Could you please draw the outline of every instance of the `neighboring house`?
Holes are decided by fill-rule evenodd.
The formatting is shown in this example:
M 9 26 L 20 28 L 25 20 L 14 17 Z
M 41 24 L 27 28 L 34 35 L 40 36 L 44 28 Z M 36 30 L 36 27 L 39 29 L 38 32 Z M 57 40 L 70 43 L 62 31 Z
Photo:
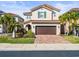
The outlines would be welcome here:
M 69 22 L 66 22 L 64 25 L 64 29 L 65 33 L 68 32 L 69 34 Z M 73 8 L 68 11 L 69 12 L 79 12 L 79 8 Z M 77 22 L 78 28 L 79 26 L 79 20 L 78 18 Z M 74 22 L 73 19 L 72 22 Z M 74 28 L 74 30 L 75 30 L 75 29 Z
M 9 14 L 13 16 L 15 18 L 16 22 L 18 22 L 23 26 L 24 19 L 18 15 L 16 14 L 10 13 L 6 13 L 4 14 Z M 5 33 L 5 27 L 4 29 L 1 23 L 0 28 L 0 33 Z M 3 13 L 2 16 L 4 15 Z
M 72 12 L 70 11 L 74 12 L 78 12 L 79 14 L 79 8 L 73 8 L 71 9 L 67 12 Z M 78 18 L 77 23 L 79 26 L 79 20 Z
M 10 14 L 11 15 L 15 18 L 16 22 L 22 23 L 23 25 L 24 19 L 23 18 L 16 14 L 12 13 L 7 13 L 5 14 Z
M 26 21 L 24 21 L 24 27 L 26 30 L 30 30 L 31 28 L 32 32 L 33 32 L 37 35 L 49 35 L 47 34 L 56 35 L 60 35 L 60 31 L 61 27 L 60 22 L 58 18 L 60 14 L 59 12 L 61 11 L 59 9 L 54 7 L 47 4 L 43 4 L 43 5 L 38 6 L 31 9 L 31 12 L 25 12 L 24 14 L 26 17 Z
M 3 27 L 1 23 L 0 25 L 0 33 L 4 32 L 3 31 Z M 0 10 L 0 16 L 4 14 L 5 12 Z

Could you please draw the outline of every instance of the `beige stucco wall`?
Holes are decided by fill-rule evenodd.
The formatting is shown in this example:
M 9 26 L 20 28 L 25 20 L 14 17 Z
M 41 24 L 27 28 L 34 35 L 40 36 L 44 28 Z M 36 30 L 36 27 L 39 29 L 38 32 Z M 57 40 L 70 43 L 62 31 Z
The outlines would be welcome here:
M 44 8 L 40 8 L 42 9 L 39 9 L 35 11 L 32 12 L 32 14 L 31 19 L 27 19 L 26 15 L 25 17 L 25 21 L 31 20 L 60 20 L 57 18 L 60 16 L 60 12 L 53 10 L 51 11 L 48 10 Z M 38 11 L 46 11 L 46 18 L 38 18 Z M 56 16 L 53 16 L 52 13 L 52 11 L 54 11 L 56 14 Z M 53 19 L 52 19 L 52 15 L 53 17 Z
M 61 15 L 60 12 L 54 10 L 54 11 L 56 14 L 56 16 L 53 16 L 53 20 L 59 20 L 59 16 Z
M 29 23 L 25 24 L 24 23 L 24 27 L 28 32 L 28 27 L 25 26 L 28 24 L 33 25 L 31 24 L 33 23 Z
M 32 12 L 32 18 L 30 19 L 35 20 L 53 20 L 50 18 L 52 18 L 51 14 L 52 12 L 46 9 L 42 8 L 40 9 L 39 9 L 35 11 Z M 46 18 L 38 18 L 38 11 L 46 11 Z
M 56 35 L 60 35 L 60 32 L 61 28 L 60 24 L 37 24 L 27 23 L 31 25 L 32 32 L 35 33 L 35 27 L 38 26 L 56 26 Z M 29 28 L 25 27 L 27 24 L 24 24 L 24 27 L 27 31 L 28 29 Z
M 33 19 L 27 19 L 27 16 L 25 16 L 24 22 L 31 20 Z
M 32 12 L 32 15 L 31 20 L 52 20 L 58 20 L 58 18 L 60 14 L 59 12 L 54 10 L 51 11 L 48 10 L 44 8 L 40 8 L 42 9 L 39 9 L 35 11 Z M 46 11 L 46 18 L 38 18 L 38 11 Z M 52 11 L 54 11 L 56 14 L 56 16 L 53 16 L 52 13 Z M 53 17 L 53 19 L 52 19 L 52 15 Z
M 32 14 L 31 19 L 26 19 L 26 20 L 58 20 L 58 18 L 60 14 L 58 11 L 54 11 L 53 9 L 53 11 L 56 12 L 56 16 L 54 17 L 52 14 L 52 11 L 46 10 L 48 9 L 41 8 L 43 9 L 39 9 L 37 10 L 32 12 Z M 56 26 L 56 35 L 60 35 L 60 24 L 35 24 L 29 23 L 31 26 L 32 32 L 36 33 L 35 32 L 35 27 L 38 26 Z M 46 11 L 46 18 L 41 18 L 39 19 L 38 16 L 38 11 Z M 25 23 L 24 27 L 24 29 L 26 25 Z M 52 15 L 53 17 L 53 19 L 52 19 Z
M 79 24 L 79 18 L 77 21 L 77 24 Z

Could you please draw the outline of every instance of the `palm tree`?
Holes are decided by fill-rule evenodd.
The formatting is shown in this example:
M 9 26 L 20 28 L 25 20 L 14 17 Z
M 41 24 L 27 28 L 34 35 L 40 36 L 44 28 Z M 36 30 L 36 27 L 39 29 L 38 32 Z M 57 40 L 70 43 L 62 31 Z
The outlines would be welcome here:
M 8 14 L 4 14 L 1 18 L 0 20 L 1 22 L 4 26 L 3 26 L 5 30 L 5 33 L 8 33 L 9 31 L 9 29 L 10 25 L 16 22 L 14 17 L 12 15 Z
M 77 25 L 77 21 L 79 18 L 79 12 L 74 11 L 71 11 L 67 12 L 60 16 L 59 19 L 63 25 L 65 23 L 66 25 L 68 21 L 69 24 L 69 32 L 71 32 L 75 25 L 76 26 Z
M 18 28 L 19 27 L 20 28 L 21 27 L 19 22 L 16 22 L 15 17 L 10 14 L 6 13 L 1 16 L 0 17 L 0 24 L 4 25 L 3 26 L 4 32 L 7 33 L 11 33 L 15 30 L 16 26 Z M 15 33 L 13 36 L 15 37 Z
M 17 29 L 22 28 L 20 24 L 17 22 L 10 24 L 9 30 L 10 29 L 12 33 L 13 31 L 12 36 L 14 39 L 16 37 L 16 33 Z
M 69 27 L 70 23 L 71 16 L 70 18 L 70 13 L 65 13 L 59 17 L 59 19 L 61 23 L 61 24 L 65 24 L 65 28 L 64 26 L 65 30 L 65 33 L 68 34 L 69 32 L 69 28 L 70 26 Z M 68 24 L 69 24 L 69 25 L 68 26 Z

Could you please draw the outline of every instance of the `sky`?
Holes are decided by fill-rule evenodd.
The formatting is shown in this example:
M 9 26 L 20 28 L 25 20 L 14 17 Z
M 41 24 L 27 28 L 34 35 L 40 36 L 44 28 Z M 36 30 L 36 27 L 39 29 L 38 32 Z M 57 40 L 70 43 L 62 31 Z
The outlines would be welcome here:
M 48 4 L 61 10 L 60 13 L 63 13 L 68 11 L 69 9 L 74 8 L 79 8 L 79 1 L 0 1 L 0 10 L 8 13 L 12 13 L 17 14 L 24 18 L 24 17 L 23 13 L 26 12 L 30 11 L 30 9 L 36 6 L 43 4 Z

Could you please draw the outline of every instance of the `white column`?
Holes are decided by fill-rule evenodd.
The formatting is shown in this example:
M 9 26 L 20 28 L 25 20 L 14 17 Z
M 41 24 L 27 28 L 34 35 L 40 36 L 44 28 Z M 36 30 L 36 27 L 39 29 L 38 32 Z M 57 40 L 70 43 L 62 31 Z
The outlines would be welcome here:
M 60 35 L 60 29 L 61 29 L 60 25 L 57 25 L 56 28 L 56 35 Z
M 35 34 L 35 25 L 31 25 L 32 32 Z

